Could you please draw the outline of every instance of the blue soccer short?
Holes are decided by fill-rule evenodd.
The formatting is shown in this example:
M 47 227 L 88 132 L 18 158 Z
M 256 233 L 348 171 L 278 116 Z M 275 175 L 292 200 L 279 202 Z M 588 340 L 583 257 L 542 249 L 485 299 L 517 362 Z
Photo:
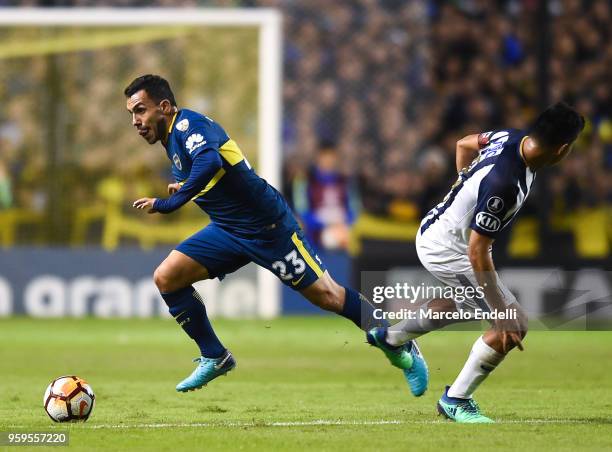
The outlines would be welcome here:
M 253 262 L 271 271 L 286 285 L 295 290 L 301 290 L 311 285 L 325 272 L 325 268 L 321 261 L 304 236 L 301 228 L 278 228 L 259 234 L 252 239 L 243 238 L 230 233 L 211 222 L 207 227 L 197 232 L 177 246 L 176 250 L 192 258 L 207 268 L 210 278 L 222 278 L 249 263 Z

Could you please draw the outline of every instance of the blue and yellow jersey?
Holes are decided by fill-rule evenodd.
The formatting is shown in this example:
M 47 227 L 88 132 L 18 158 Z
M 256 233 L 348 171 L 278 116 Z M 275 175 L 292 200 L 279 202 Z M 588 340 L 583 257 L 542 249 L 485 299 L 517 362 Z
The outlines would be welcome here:
M 175 180 L 180 183 L 184 182 L 189 176 L 194 158 L 201 153 L 216 152 L 220 154 L 222 166 L 206 186 L 193 198 L 194 202 L 210 216 L 212 222 L 232 233 L 248 236 L 277 227 L 296 227 L 297 225 L 283 196 L 263 179 L 256 174 L 236 143 L 230 138 L 222 127 L 210 118 L 188 109 L 182 109 L 177 112 L 171 123 L 165 152 L 172 163 L 172 173 Z

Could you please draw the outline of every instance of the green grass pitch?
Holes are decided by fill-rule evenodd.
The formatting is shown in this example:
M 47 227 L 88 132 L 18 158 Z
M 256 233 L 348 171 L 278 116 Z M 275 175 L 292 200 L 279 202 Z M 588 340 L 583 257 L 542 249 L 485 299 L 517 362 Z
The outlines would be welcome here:
M 20 318 L 0 320 L 0 431 L 47 430 L 70 431 L 70 450 L 318 450 L 489 450 L 493 449 L 550 450 L 603 450 L 612 448 L 612 332 L 533 332 L 525 339 L 526 352 L 513 352 L 480 389 L 476 397 L 485 413 L 500 422 L 493 425 L 456 425 L 438 418 L 434 407 L 444 385 L 453 381 L 478 333 L 472 332 L 435 332 L 419 340 L 431 370 L 430 390 L 421 398 L 412 398 L 399 371 L 389 366 L 381 352 L 366 345 L 363 336 L 347 321 L 333 316 L 250 321 L 218 320 L 214 322 L 225 344 L 234 352 L 239 366 L 226 377 L 222 377 L 201 390 L 185 394 L 176 393 L 173 386 L 194 368 L 190 360 L 198 354 L 195 347 L 172 320 L 110 320 L 88 319 L 40 320 Z M 63 374 L 76 374 L 89 381 L 96 393 L 97 403 L 90 421 L 79 424 L 53 424 L 42 409 L 42 394 L 51 379 Z

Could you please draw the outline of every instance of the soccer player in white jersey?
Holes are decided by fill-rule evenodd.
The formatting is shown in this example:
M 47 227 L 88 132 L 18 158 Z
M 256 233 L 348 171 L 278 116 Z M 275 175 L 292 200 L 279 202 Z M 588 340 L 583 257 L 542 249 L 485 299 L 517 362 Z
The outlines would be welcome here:
M 439 313 L 488 311 L 493 314 L 505 312 L 507 317 L 491 321 L 491 327 L 477 339 L 463 368 L 452 385 L 447 387 L 437 405 L 439 413 L 452 420 L 462 423 L 486 423 L 494 421 L 482 414 L 471 395 L 514 347 L 524 350 L 521 342 L 527 331 L 527 318 L 514 296 L 499 279 L 492 260 L 492 245 L 499 232 L 510 225 L 529 193 L 537 171 L 544 167 L 556 164 L 570 152 L 573 143 L 584 126 L 584 118 L 565 103 L 557 103 L 541 113 L 530 130 L 504 129 L 466 136 L 457 142 L 456 151 L 457 180 L 443 201 L 431 210 L 422 221 L 416 239 L 417 254 L 424 267 L 447 286 L 464 289 L 471 286 L 475 296 L 463 302 L 447 299 L 431 300 L 418 310 L 422 313 L 428 310 L 436 312 L 436 318 L 448 317 L 444 320 L 435 320 L 421 314 L 387 328 L 377 328 L 371 333 L 383 338 L 391 346 L 398 346 L 421 335 L 459 320 Z

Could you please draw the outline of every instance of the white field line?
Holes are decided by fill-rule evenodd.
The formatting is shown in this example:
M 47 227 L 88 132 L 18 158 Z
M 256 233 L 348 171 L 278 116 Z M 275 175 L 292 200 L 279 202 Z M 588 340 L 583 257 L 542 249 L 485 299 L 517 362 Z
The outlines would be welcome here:
M 91 425 L 90 429 L 144 429 L 167 428 L 222 428 L 233 427 L 237 428 L 254 427 L 292 427 L 315 426 L 366 426 L 389 425 L 422 425 L 451 424 L 451 422 L 446 420 L 381 420 L 363 421 L 357 420 L 353 421 L 347 420 L 331 420 L 319 419 L 321 420 L 303 421 L 250 422 L 217 422 L 195 423 L 160 423 L 138 424 L 97 424 Z M 590 424 L 591 422 L 587 419 L 583 420 L 575 419 L 525 419 L 521 420 L 504 420 L 495 422 L 498 424 L 523 424 L 527 425 L 532 424 Z M 602 423 L 596 421 L 595 424 Z
M 152 429 L 175 428 L 222 428 L 281 427 L 328 426 L 363 426 L 406 425 L 449 425 L 453 423 L 445 419 L 433 420 L 351 420 L 332 420 L 321 419 L 309 421 L 280 421 L 266 422 L 240 421 L 192 423 L 152 423 L 130 424 L 65 424 L 50 426 L 59 429 L 70 427 L 81 427 L 85 430 L 90 429 Z M 586 419 L 527 419 L 505 420 L 496 421 L 495 425 L 511 424 L 534 425 L 549 425 L 612 424 L 612 418 L 603 420 L 597 419 L 592 420 Z M 25 428 L 19 425 L 12 425 L 5 428 Z

